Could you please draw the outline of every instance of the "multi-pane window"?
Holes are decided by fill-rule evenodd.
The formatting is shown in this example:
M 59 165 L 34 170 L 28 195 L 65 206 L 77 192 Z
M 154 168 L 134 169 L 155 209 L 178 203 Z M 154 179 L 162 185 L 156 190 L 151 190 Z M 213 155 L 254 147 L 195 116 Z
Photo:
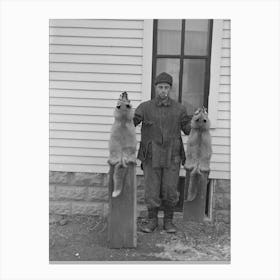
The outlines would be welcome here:
M 208 107 L 208 102 L 210 75 L 210 62 L 211 52 L 212 30 L 213 20 L 203 19 L 190 19 L 186 20 L 176 19 L 162 19 L 158 20 L 154 20 L 153 56 L 153 82 L 156 75 L 162 72 L 167 72 L 173 76 L 172 98 L 182 103 L 187 108 L 188 114 L 192 115 L 197 108 L 203 106 Z M 152 96 L 154 96 L 154 87 L 152 87 Z

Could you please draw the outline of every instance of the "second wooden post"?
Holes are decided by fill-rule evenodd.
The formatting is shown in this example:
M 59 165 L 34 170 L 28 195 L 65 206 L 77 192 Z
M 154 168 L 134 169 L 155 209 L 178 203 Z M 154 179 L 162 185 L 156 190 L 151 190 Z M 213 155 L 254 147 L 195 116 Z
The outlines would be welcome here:
M 132 163 L 128 165 L 125 176 L 122 191 L 118 197 L 112 197 L 112 193 L 114 188 L 113 174 L 114 170 L 113 166 L 110 167 L 109 176 L 109 206 L 108 229 L 108 239 L 110 248 L 135 248 L 137 245 L 137 241 L 136 208 L 137 204 L 136 197 L 136 165 Z

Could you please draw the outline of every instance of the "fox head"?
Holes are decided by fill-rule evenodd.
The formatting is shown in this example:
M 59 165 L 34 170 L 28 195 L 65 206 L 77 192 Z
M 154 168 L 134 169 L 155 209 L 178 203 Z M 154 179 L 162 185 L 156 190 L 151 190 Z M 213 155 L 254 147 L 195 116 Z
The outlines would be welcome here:
M 191 127 L 194 128 L 204 130 L 208 130 L 210 127 L 210 122 L 208 116 L 208 112 L 207 114 L 206 108 L 202 107 L 203 108 L 198 108 L 195 112 L 192 118 L 191 123 Z
M 121 121 L 131 121 L 133 118 L 133 111 L 132 107 L 128 98 L 127 92 L 124 92 L 120 95 L 119 99 L 115 108 L 114 115 L 115 119 Z

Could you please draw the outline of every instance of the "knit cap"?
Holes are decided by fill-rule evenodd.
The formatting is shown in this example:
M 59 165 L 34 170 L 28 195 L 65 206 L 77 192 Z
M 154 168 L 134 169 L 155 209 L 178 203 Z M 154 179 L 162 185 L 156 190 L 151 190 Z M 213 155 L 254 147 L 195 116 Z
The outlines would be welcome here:
M 160 73 L 156 78 L 155 81 L 155 85 L 156 85 L 160 83 L 166 83 L 170 85 L 171 87 L 172 85 L 173 80 L 172 76 L 165 72 Z

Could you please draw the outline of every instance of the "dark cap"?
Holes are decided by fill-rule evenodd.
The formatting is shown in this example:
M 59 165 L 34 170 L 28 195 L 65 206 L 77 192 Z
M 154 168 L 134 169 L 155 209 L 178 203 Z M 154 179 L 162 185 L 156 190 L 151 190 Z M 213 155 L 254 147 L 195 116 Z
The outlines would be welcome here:
M 171 87 L 172 85 L 173 80 L 172 76 L 165 72 L 160 73 L 156 78 L 155 81 L 155 85 L 156 85 L 160 83 L 166 83 L 170 85 Z

